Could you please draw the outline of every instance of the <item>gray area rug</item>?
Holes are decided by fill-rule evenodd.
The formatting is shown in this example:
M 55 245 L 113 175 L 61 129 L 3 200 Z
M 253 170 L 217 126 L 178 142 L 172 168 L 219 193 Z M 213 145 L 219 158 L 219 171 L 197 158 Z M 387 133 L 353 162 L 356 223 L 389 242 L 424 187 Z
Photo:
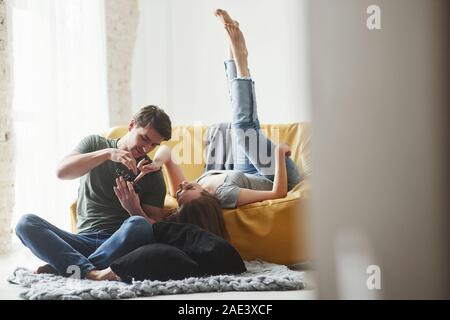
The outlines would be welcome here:
M 298 290 L 305 288 L 304 273 L 291 270 L 285 266 L 255 260 L 255 261 L 246 262 L 247 272 L 237 275 L 223 275 L 198 278 L 194 277 L 175 281 L 135 281 L 131 284 L 113 281 L 98 281 L 74 279 L 48 274 L 33 274 L 31 270 L 18 267 L 7 280 L 11 283 L 28 288 L 19 295 L 22 299 L 35 300 L 52 299 L 63 300 L 123 299 L 161 295 L 207 292 L 246 291 L 265 291 Z

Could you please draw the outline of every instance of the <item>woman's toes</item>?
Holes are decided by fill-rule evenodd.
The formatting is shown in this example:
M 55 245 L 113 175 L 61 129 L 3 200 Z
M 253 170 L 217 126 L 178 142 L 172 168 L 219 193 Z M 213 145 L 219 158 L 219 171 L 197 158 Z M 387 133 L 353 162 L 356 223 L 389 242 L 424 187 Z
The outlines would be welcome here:
M 219 17 L 225 25 L 225 23 L 233 23 L 233 21 L 229 15 L 226 11 L 221 9 L 217 9 L 215 12 L 215 16 Z

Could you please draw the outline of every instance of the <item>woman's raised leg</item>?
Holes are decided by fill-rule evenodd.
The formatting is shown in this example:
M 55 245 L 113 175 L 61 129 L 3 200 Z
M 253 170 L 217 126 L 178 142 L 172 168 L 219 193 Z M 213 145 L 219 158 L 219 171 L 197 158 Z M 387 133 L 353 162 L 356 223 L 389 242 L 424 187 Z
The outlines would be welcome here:
M 275 170 L 275 145 L 261 132 L 258 118 L 254 83 L 250 77 L 248 66 L 248 53 L 244 37 L 237 22 L 231 19 L 227 12 L 219 9 L 215 13 L 223 22 L 230 41 L 231 53 L 233 60 L 227 60 L 225 64 L 228 80 L 233 114 L 232 129 L 234 162 L 234 168 L 245 173 L 258 173 L 265 176 L 273 181 Z M 288 157 L 286 157 L 286 165 L 288 177 L 289 190 L 300 181 L 298 170 L 294 162 Z

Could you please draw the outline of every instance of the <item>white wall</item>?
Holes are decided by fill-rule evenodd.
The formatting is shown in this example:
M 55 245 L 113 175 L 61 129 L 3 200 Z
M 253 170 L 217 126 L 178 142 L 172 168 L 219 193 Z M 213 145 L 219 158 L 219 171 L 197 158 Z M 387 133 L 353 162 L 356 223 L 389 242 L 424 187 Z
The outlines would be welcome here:
M 450 57 L 450 39 L 448 35 L 450 4 L 448 0 L 423 1 L 419 0 L 375 1 L 381 8 L 381 30 L 369 30 L 366 26 L 367 8 L 375 2 L 371 0 L 311 0 L 312 60 L 312 94 L 313 106 L 312 161 L 314 168 L 311 181 L 312 185 L 311 220 L 313 238 L 316 285 L 320 299 L 446 299 L 450 297 L 449 167 L 448 138 L 450 100 L 448 93 Z M 378 289 L 370 286 L 377 277 L 380 283 Z M 368 266 L 379 266 L 377 272 Z
M 200 122 L 206 124 L 229 121 L 231 117 L 223 64 L 223 60 L 227 57 L 228 47 L 225 31 L 213 13 L 216 8 L 223 8 L 229 11 L 233 18 L 239 21 L 247 41 L 250 69 L 255 80 L 259 114 L 261 123 L 281 123 L 310 120 L 310 112 L 307 53 L 306 6 L 304 0 L 285 0 L 281 1 L 267 0 L 215 0 L 140 0 L 140 19 L 136 46 L 133 59 L 132 92 L 132 104 L 134 112 L 146 104 L 157 104 L 168 112 L 174 124 L 191 124 Z

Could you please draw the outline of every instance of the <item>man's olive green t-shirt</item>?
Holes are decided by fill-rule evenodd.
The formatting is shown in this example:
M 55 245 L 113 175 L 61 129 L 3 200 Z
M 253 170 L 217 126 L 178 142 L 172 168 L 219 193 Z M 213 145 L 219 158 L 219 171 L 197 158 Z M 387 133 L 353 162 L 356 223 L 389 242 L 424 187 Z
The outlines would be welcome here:
M 129 213 L 121 205 L 113 189 L 116 184 L 115 180 L 117 176 L 116 168 L 125 168 L 122 164 L 107 160 L 80 178 L 80 183 L 78 191 L 77 210 L 77 215 L 78 219 L 77 226 L 79 232 L 96 232 L 103 231 L 111 233 L 117 230 L 126 219 L 130 217 Z M 166 191 L 166 187 L 163 176 L 161 171 L 146 174 L 139 182 L 142 190 L 140 197 L 141 203 L 161 208 L 163 208 Z M 117 148 L 118 139 L 114 140 L 105 138 L 98 135 L 90 135 L 83 139 L 74 150 L 81 153 L 88 153 L 108 148 Z

